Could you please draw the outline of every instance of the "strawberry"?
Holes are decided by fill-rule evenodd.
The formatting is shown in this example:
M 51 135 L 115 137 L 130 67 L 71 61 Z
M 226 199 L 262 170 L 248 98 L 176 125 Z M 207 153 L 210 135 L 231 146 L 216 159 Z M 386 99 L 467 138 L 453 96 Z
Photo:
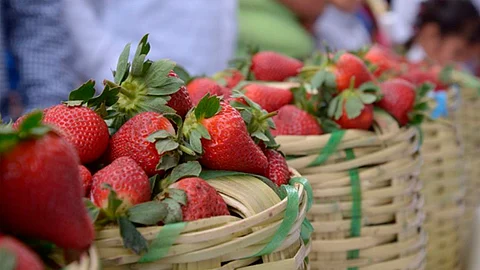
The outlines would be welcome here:
M 427 71 L 426 70 L 416 69 L 410 69 L 405 73 L 398 77 L 400 78 L 410 82 L 415 85 L 418 86 L 422 85 L 424 83 L 431 83 L 435 85 L 435 90 L 437 91 L 444 90 L 448 89 L 448 86 L 441 82 L 439 75 L 440 71 L 431 69 Z
M 315 118 L 311 115 L 304 111 L 298 108 L 293 105 L 286 105 L 279 109 L 277 115 L 273 117 L 276 129 L 272 130 L 272 135 L 276 136 L 283 135 L 319 135 L 324 134 L 319 124 Z
M 275 111 L 279 109 L 283 106 L 291 103 L 293 99 L 293 95 L 290 91 L 279 88 L 272 87 L 258 84 L 248 84 L 244 89 L 244 94 L 254 102 L 260 105 L 264 109 L 268 112 Z
M 373 45 L 368 51 L 363 58 L 376 66 L 376 70 L 374 72 L 374 76 L 378 78 L 379 77 L 386 72 L 394 70 L 398 67 L 400 60 L 394 53 L 385 48 L 378 45 Z
M 377 101 L 377 106 L 383 109 L 393 116 L 402 126 L 407 124 L 409 121 L 409 113 L 412 111 L 416 101 L 416 97 L 415 86 L 411 83 L 402 79 L 392 79 L 384 82 L 379 85 L 383 94 L 383 98 L 378 102 Z
M 218 192 L 203 179 L 196 177 L 191 177 L 189 178 L 185 178 L 178 181 L 171 185 L 170 188 L 183 190 L 186 194 L 187 200 L 186 204 L 181 207 L 183 217 L 183 221 L 190 221 L 217 216 L 225 215 L 229 215 L 229 211 L 225 202 Z
M 358 57 L 352 54 L 348 53 L 343 53 L 338 59 L 333 67 L 331 67 L 335 76 L 336 87 L 338 91 L 342 91 L 349 88 L 351 80 L 354 78 L 354 87 L 357 88 L 361 86 L 364 83 L 371 81 L 373 78 L 365 63 Z
M 264 152 L 268 160 L 268 166 L 265 175 L 271 180 L 278 186 L 280 186 L 288 183 L 291 177 L 291 173 L 289 170 L 285 157 L 279 152 L 275 150 L 271 149 L 265 149 Z
M 360 115 L 351 119 L 349 118 L 345 107 L 345 103 L 344 103 L 342 116 L 338 119 L 334 121 L 343 129 L 360 129 L 369 130 L 373 123 L 373 106 L 372 104 L 368 104 L 364 106 L 364 107 L 361 111 Z
M 239 70 L 235 69 L 227 69 L 227 70 L 220 72 L 216 73 L 213 77 L 216 81 L 223 85 L 227 88 L 231 89 L 238 85 L 241 81 L 245 80 L 245 77 Z
M 268 161 L 264 154 L 251 138 L 240 112 L 227 103 L 222 101 L 221 103 L 218 97 L 206 95 L 199 103 L 195 109 L 188 114 L 185 123 L 183 133 L 196 153 L 203 154 L 200 160 L 201 164 L 209 169 L 237 171 L 262 175 L 268 165 Z M 242 148 L 242 152 L 237 150 Z
M 43 123 L 51 124 L 58 128 L 67 141 L 69 141 L 74 146 L 80 158 L 81 163 L 85 164 L 96 160 L 102 155 L 108 146 L 109 136 L 108 127 L 102 118 L 92 110 L 86 107 L 78 106 L 69 106 L 61 104 L 63 105 L 57 105 L 48 109 L 44 116 Z
M 173 93 L 170 97 L 170 99 L 167 103 L 167 107 L 168 106 L 174 109 L 178 115 L 180 115 L 183 119 L 187 113 L 193 106 L 192 101 L 190 97 L 186 87 L 182 85 L 177 92 Z M 177 74 L 172 71 L 168 74 L 169 77 L 173 77 L 178 78 Z
M 303 66 L 302 62 L 298 60 L 276 52 L 270 51 L 262 51 L 254 54 L 251 60 L 251 64 L 250 71 L 254 75 L 256 80 L 265 81 L 283 81 L 286 79 L 297 75 Z
M 120 157 L 104 168 L 93 175 L 91 194 L 91 198 L 95 205 L 104 209 L 107 208 L 110 191 L 104 184 L 109 184 L 114 191 L 127 207 L 146 202 L 150 200 L 151 192 L 150 185 L 148 177 L 139 165 L 134 160 L 129 157 Z
M 80 177 L 84 192 L 84 197 L 89 197 L 89 195 L 92 183 L 92 177 L 91 173 L 85 166 L 81 165 L 79 165 Z
M 44 268 L 41 260 L 37 254 L 24 244 L 16 239 L 10 236 L 0 235 L 0 253 L 5 252 L 10 257 L 6 257 L 12 260 L 13 264 L 11 270 L 43 270 Z M 2 260 L 0 263 L 3 266 L 7 266 L 7 262 Z M 6 259 L 5 256 L 1 258 Z
M 164 139 L 168 139 L 166 136 L 171 136 L 175 135 L 175 130 L 169 120 L 160 114 L 155 112 L 144 112 L 135 116 L 126 122 L 112 137 L 110 142 L 108 151 L 109 157 L 109 161 L 112 162 L 118 158 L 127 156 L 135 160 L 142 169 L 150 176 L 151 176 L 162 171 L 157 169 L 157 168 L 165 152 L 159 152 L 156 147 L 156 139 L 149 139 L 149 136 L 155 132 L 165 132 Z M 170 151 L 174 149 L 166 149 Z M 166 140 L 162 140 L 164 143 Z
M 13 129 L 17 129 L 21 124 L 24 120 L 26 118 L 30 116 L 30 114 L 25 114 L 20 117 L 13 123 L 12 127 Z M 46 108 L 42 110 L 43 114 L 44 115 L 51 107 L 50 108 Z
M 19 235 L 50 241 L 61 247 L 68 249 L 84 250 L 88 248 L 92 242 L 94 235 L 92 224 L 82 201 L 83 190 L 81 184 L 79 168 L 79 160 L 74 148 L 63 137 L 52 131 L 46 126 L 41 124 L 42 112 L 32 114 L 24 120 L 17 131 L 7 129 L 0 133 L 0 193 L 0 228 L 4 231 Z
M 379 99 L 379 94 L 380 90 L 379 87 L 372 83 L 366 83 L 357 89 L 353 88 L 353 80 L 349 89 L 345 90 L 331 100 L 328 109 L 328 116 L 332 118 L 342 129 L 362 129 L 369 130 L 373 123 L 373 103 Z
M 193 80 L 187 85 L 187 89 L 192 101 L 195 105 L 208 93 L 212 95 L 221 96 L 224 94 L 224 91 L 220 85 L 212 79 L 208 78 L 197 78 Z

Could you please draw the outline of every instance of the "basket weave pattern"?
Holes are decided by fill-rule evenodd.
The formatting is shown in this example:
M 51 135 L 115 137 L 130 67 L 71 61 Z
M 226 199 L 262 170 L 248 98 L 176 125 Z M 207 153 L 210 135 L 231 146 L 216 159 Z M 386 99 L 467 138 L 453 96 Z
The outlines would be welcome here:
M 289 165 L 296 169 L 311 182 L 314 195 L 314 204 L 309 214 L 309 218 L 315 230 L 312 237 L 312 252 L 310 256 L 311 269 L 344 270 L 348 268 L 374 270 L 405 269 L 424 269 L 426 236 L 422 229 L 425 216 L 421 209 L 424 201 L 419 193 L 422 187 L 418 177 L 422 161 L 419 152 L 419 131 L 414 128 L 401 128 L 391 125 L 386 131 L 376 127 L 376 132 L 352 130 L 347 130 L 336 150 L 325 163 L 319 166 L 310 167 L 308 166 L 328 144 L 331 134 L 316 136 L 278 136 L 277 141 L 281 146 L 280 150 L 289 155 L 298 157 L 288 161 Z M 352 201 L 352 188 L 350 171 L 357 168 L 360 181 L 361 203 L 360 236 L 350 237 L 352 229 L 352 207 L 359 202 Z M 345 149 L 353 149 L 355 158 L 350 160 L 346 159 Z M 349 253 L 358 251 L 356 258 L 349 258 Z
M 305 245 L 300 236 L 301 227 L 307 213 L 307 195 L 302 185 L 294 184 L 299 196 L 298 214 L 294 225 L 281 245 L 274 253 L 261 256 L 252 257 L 270 242 L 282 222 L 287 207 L 287 199 L 281 200 L 271 188 L 261 181 L 253 177 L 238 176 L 234 177 L 222 177 L 208 181 L 223 197 L 231 210 L 241 217 L 227 216 L 216 217 L 189 222 L 163 258 L 157 261 L 149 263 L 138 263 L 140 257 L 124 248 L 122 242 L 118 228 L 105 228 L 97 233 L 96 243 L 104 269 L 170 269 L 307 269 L 308 265 L 305 259 L 308 255 L 310 248 L 309 244 Z M 162 229 L 162 225 L 138 229 L 148 241 L 153 240 Z

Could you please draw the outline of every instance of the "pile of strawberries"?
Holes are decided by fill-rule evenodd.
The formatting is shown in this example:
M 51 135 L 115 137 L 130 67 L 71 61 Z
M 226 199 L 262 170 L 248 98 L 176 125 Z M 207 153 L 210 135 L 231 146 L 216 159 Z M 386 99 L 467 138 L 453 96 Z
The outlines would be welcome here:
M 220 194 L 201 177 L 204 170 L 233 171 L 266 177 L 278 186 L 289 184 L 291 174 L 284 156 L 279 152 L 274 137 L 281 135 L 319 135 L 337 129 L 372 129 L 374 109 L 382 109 L 392 115 L 401 126 L 420 122 L 427 104 L 421 98 L 432 88 L 422 86 L 425 82 L 433 83 L 438 91 L 445 88 L 439 68 L 426 64 L 412 65 L 399 56 L 383 48 L 375 46 L 364 52 L 354 54 L 346 52 L 318 54 L 304 62 L 273 52 L 252 52 L 251 58 L 232 61 L 235 67 L 218 73 L 211 78 L 201 77 L 191 78 L 186 72 L 169 60 L 150 61 L 146 58 L 150 47 L 146 35 L 138 45 L 133 60 L 129 63 L 130 45 L 126 46 L 119 59 L 112 81 L 105 79 L 102 93 L 95 96 L 95 82 L 89 81 L 70 93 L 69 100 L 55 106 L 23 116 L 14 123 L 0 127 L 0 259 L 10 262 L 12 269 L 43 269 L 43 264 L 58 267 L 49 257 L 53 251 L 63 250 L 66 262 L 74 260 L 92 244 L 95 229 L 110 225 L 118 225 L 126 247 L 139 254 L 148 250 L 147 242 L 138 231 L 138 227 L 168 224 L 230 214 L 228 207 Z M 279 87 L 276 82 L 292 82 L 296 87 Z

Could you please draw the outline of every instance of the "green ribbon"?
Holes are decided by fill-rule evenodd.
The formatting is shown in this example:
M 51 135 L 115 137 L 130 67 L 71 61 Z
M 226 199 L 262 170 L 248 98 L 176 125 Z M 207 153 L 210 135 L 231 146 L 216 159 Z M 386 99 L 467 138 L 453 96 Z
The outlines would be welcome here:
M 283 192 L 281 197 L 282 199 L 287 198 L 287 204 L 283 220 L 270 242 L 261 250 L 255 254 L 249 257 L 256 257 L 272 253 L 282 244 L 288 235 L 295 222 L 298 215 L 299 209 L 299 198 L 297 190 L 293 186 L 287 185 L 282 185 L 281 187 Z
M 419 125 L 415 125 L 414 127 L 418 130 L 419 138 L 419 146 L 418 144 L 419 150 L 423 144 L 424 140 L 424 138 L 423 131 Z
M 350 237 L 359 237 L 361 234 L 362 210 L 361 211 L 362 203 L 361 187 L 359 173 L 357 168 L 349 169 L 350 182 L 352 190 L 352 201 L 351 222 Z M 347 254 L 347 259 L 355 259 L 359 258 L 359 250 L 350 250 Z M 356 158 L 352 149 L 345 150 L 347 160 L 352 160 Z M 348 270 L 357 270 L 359 267 L 349 267 Z
M 307 167 L 311 167 L 318 166 L 324 163 L 332 154 L 336 152 L 338 147 L 342 140 L 345 134 L 345 130 L 336 130 L 332 132 L 330 137 L 326 145 L 321 151 L 321 152 L 317 157 L 317 158 L 310 163 Z
M 186 226 L 188 224 L 185 222 L 178 222 L 180 223 L 175 223 L 164 225 L 150 245 L 148 251 L 140 258 L 139 263 L 146 263 L 160 260 L 167 255 L 170 248 L 174 243 Z
M 310 210 L 313 204 L 313 190 L 309 182 L 306 178 L 302 177 L 293 177 L 289 182 L 290 185 L 294 185 L 296 183 L 302 184 L 307 194 L 307 212 Z M 309 241 L 314 230 L 314 229 L 310 222 L 305 218 L 303 222 L 302 221 L 301 234 L 302 240 L 303 240 L 306 245 Z

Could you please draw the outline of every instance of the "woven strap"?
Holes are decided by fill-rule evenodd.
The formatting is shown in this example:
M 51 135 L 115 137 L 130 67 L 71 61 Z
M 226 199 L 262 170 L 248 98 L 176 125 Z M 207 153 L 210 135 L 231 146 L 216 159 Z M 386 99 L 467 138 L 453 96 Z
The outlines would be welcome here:
M 350 183 L 352 190 L 352 201 L 351 222 L 350 237 L 359 237 L 361 233 L 362 213 L 362 202 L 361 187 L 359 173 L 357 168 L 349 169 Z M 359 250 L 349 250 L 347 256 L 348 259 L 355 259 L 359 258 Z M 356 158 L 352 149 L 345 150 L 347 160 L 352 160 Z M 359 267 L 351 267 L 347 270 L 357 270 Z

